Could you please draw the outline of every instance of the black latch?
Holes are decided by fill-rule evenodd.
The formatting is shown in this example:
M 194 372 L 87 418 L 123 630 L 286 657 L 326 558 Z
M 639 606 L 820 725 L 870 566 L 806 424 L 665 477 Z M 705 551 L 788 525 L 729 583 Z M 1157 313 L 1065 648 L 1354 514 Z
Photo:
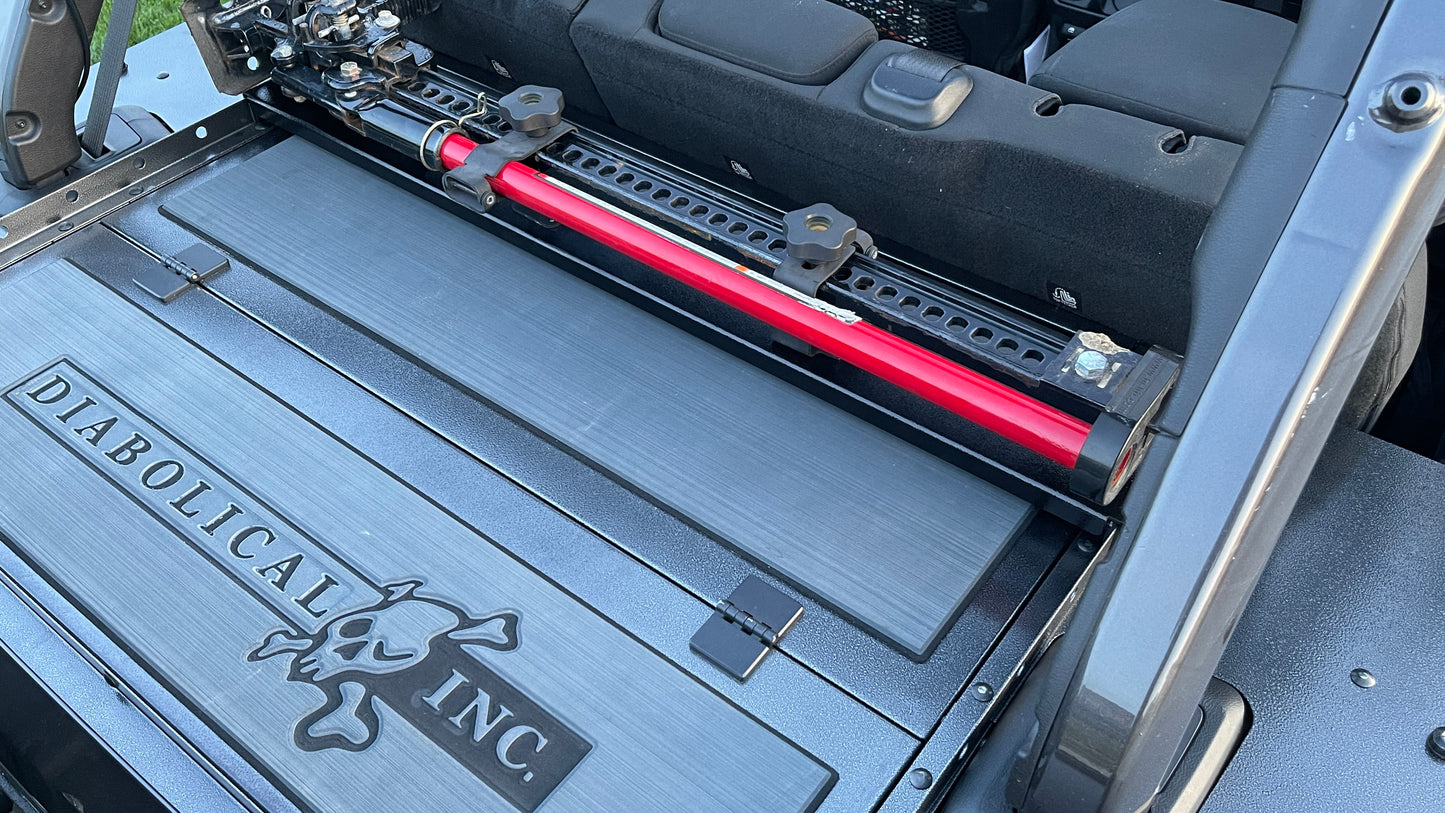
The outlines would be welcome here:
M 229 268 L 229 259 L 204 243 L 197 243 L 171 257 L 161 256 L 158 264 L 148 264 L 134 275 L 133 282 L 141 288 L 164 303 L 169 303 L 194 284 L 206 281 Z
M 691 648 L 738 680 L 745 681 L 758 666 L 769 651 L 802 615 L 803 608 L 801 604 L 759 578 L 749 575 L 727 599 L 719 603 L 717 610 L 691 638 Z
M 574 131 L 575 127 L 563 121 L 564 96 L 558 89 L 526 84 L 496 102 L 500 114 L 512 129 L 492 142 L 478 145 L 468 156 L 465 163 L 442 175 L 442 186 L 447 195 L 459 203 L 477 211 L 487 212 L 497 201 L 489 181 L 498 174 L 506 164 L 532 157 L 563 136 Z M 434 142 L 437 150 L 444 139 L 444 134 Z M 433 149 L 429 142 L 423 149 Z

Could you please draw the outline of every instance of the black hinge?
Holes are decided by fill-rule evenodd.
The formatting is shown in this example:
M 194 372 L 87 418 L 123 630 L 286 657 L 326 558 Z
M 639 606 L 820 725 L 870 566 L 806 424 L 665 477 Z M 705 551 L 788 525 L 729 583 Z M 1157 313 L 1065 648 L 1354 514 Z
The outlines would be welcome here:
M 171 257 L 161 255 L 157 264 L 148 264 L 134 275 L 133 282 L 148 293 L 165 303 L 169 303 L 194 285 L 206 281 L 229 268 L 229 259 L 204 243 L 197 243 Z
M 718 604 L 717 609 L 691 639 L 691 648 L 738 680 L 745 681 L 758 666 L 770 650 L 802 615 L 803 608 L 800 603 L 755 576 L 748 576 L 726 599 Z

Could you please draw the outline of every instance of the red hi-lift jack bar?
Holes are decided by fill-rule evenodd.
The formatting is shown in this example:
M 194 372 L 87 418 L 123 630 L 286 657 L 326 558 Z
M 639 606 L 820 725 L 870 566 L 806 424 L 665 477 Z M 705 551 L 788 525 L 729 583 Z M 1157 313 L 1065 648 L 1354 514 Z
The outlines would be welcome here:
M 801 341 L 899 387 L 1074 471 L 1074 490 L 1103 503 L 1112 500 L 1137 465 L 1148 440 L 1145 420 L 1122 421 L 1106 413 L 1093 425 L 808 295 L 783 286 L 727 259 L 649 226 L 516 160 L 500 162 L 493 156 L 478 161 L 496 167 L 486 175 L 490 190 L 613 249 Z M 448 172 L 466 166 L 471 158 L 482 158 L 490 145 L 482 145 L 452 130 L 435 142 L 424 136 L 421 150 Z

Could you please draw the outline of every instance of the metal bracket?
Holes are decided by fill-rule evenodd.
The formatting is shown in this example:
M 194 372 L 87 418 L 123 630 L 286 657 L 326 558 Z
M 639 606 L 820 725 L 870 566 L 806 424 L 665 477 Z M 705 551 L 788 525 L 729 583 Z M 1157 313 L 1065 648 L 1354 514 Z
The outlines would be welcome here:
M 692 637 L 690 645 L 693 650 L 741 682 L 747 680 L 771 649 L 802 615 L 802 605 L 756 576 L 749 575 L 724 601 L 719 603 L 717 610 Z
M 1165 398 L 1177 380 L 1182 362 L 1179 356 L 1155 346 L 1127 370 L 1121 383 L 1090 431 L 1070 479 L 1070 491 L 1103 504 L 1109 504 L 1128 482 L 1142 460 L 1152 439 L 1149 429 Z M 1096 366 L 1085 363 L 1080 366 L 1079 376 L 1086 379 Z M 1107 360 L 1099 351 L 1084 350 L 1081 359 L 1091 352 Z M 1106 374 L 1113 367 L 1105 366 Z
M 773 271 L 774 280 L 816 298 L 820 288 L 831 277 L 857 252 L 873 258 L 877 255 L 872 236 L 857 227 L 856 221 L 826 202 L 786 213 L 783 219 L 787 256 Z M 774 341 L 812 356 L 816 350 L 790 335 L 775 330 Z
M 463 164 L 445 173 L 441 180 L 442 188 L 451 199 L 476 211 L 487 212 L 498 200 L 489 182 L 509 163 L 530 158 L 562 137 L 575 131 L 576 127 L 561 120 L 564 98 L 560 90 L 531 85 L 521 87 L 496 102 L 502 117 L 513 128 L 493 141 L 479 145 L 471 151 Z M 437 151 L 444 139 L 437 139 Z

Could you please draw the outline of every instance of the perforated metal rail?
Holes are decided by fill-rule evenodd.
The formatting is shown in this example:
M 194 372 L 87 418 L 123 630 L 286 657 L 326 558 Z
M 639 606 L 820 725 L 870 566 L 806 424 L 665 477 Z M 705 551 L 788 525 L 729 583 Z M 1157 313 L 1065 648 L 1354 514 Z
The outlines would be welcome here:
M 1000 370 L 1032 385 L 1045 381 L 1072 337 L 1067 330 L 1025 316 L 891 258 L 858 256 L 824 285 L 820 297 L 951 356 Z M 781 218 L 732 194 L 708 186 L 634 152 L 578 132 L 564 138 L 538 156 L 538 163 L 550 173 L 688 238 L 704 240 L 711 248 L 765 270 L 776 267 L 787 254 Z M 474 114 L 482 87 L 450 74 L 432 73 L 396 91 L 398 98 L 440 117 L 458 119 Z M 490 139 L 507 131 L 508 126 L 495 111 L 463 120 L 463 126 Z M 1097 393 L 1072 393 L 1102 408 L 1113 393 L 1103 389 Z

